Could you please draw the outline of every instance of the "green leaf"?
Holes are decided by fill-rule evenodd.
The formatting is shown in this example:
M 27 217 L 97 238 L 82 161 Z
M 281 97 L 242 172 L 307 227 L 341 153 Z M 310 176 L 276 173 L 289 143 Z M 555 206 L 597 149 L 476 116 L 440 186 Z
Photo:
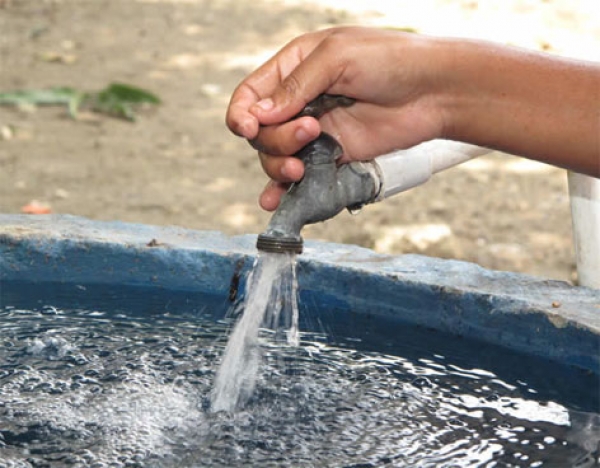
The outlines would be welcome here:
M 114 83 L 98 93 L 90 95 L 91 106 L 94 111 L 111 115 L 133 121 L 135 120 L 135 114 L 133 110 L 132 105 L 148 103 L 149 104 L 159 104 L 160 100 L 157 96 L 143 89 L 119 83 Z
M 99 93 L 97 97 L 101 100 L 112 100 L 120 102 L 137 103 L 142 103 L 159 104 L 160 100 L 157 96 L 143 89 L 129 85 L 118 83 L 113 83 Z
M 0 93 L 0 105 L 49 105 L 68 104 L 75 99 L 80 99 L 81 93 L 71 88 L 65 87 L 61 87 L 42 90 L 20 90 L 9 92 Z
M 98 92 L 85 93 L 66 87 L 60 87 L 43 90 L 21 90 L 10 92 L 0 93 L 0 105 L 14 105 L 18 106 L 31 105 L 35 106 L 42 105 L 66 105 L 72 118 L 76 118 L 79 109 L 83 106 L 97 112 L 123 118 L 131 121 L 135 120 L 134 106 L 141 104 L 160 104 L 160 100 L 157 96 L 143 89 L 120 83 L 113 83 Z
M 11 92 L 0 93 L 0 105 L 7 105 L 24 106 L 28 105 L 35 106 L 66 105 L 72 118 L 76 118 L 79 107 L 84 99 L 86 94 L 67 87 L 59 87 L 43 90 L 19 90 Z

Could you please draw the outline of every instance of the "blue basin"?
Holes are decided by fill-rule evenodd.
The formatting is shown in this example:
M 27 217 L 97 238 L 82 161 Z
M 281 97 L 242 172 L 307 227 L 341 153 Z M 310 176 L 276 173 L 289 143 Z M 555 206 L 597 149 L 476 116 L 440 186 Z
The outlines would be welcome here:
M 375 320 L 379 317 L 487 343 L 581 368 L 600 375 L 600 291 L 527 275 L 487 270 L 471 263 L 431 258 L 416 255 L 388 256 L 355 246 L 307 241 L 305 253 L 298 257 L 298 276 L 301 306 L 327 310 L 339 321 L 347 320 L 351 312 L 366 314 Z M 213 296 L 226 302 L 232 295 L 243 294 L 244 281 L 239 281 L 252 267 L 256 254 L 254 235 L 228 237 L 219 232 L 112 222 L 100 222 L 72 216 L 38 216 L 0 215 L 0 306 L 3 286 L 12 282 L 72 285 L 84 284 L 134 286 L 171 291 L 186 291 Z

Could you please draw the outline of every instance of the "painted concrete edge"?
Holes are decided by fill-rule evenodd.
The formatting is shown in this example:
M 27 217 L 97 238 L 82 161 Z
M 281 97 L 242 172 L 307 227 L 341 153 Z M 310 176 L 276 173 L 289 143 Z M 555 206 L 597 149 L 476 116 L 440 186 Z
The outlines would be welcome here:
M 355 246 L 307 241 L 306 253 L 298 258 L 298 272 L 301 294 L 312 294 L 327 306 L 338 304 L 341 309 L 370 310 L 411 323 L 548 357 L 598 371 L 600 360 L 600 291 L 520 274 L 490 271 L 470 263 L 430 258 L 416 255 L 386 256 Z M 0 280 L 10 280 L 113 283 L 210 292 L 214 294 L 227 294 L 232 276 L 249 271 L 256 256 L 255 236 L 228 237 L 215 231 L 195 231 L 174 227 L 162 227 L 116 222 L 100 222 L 69 216 L 40 216 L 0 215 Z

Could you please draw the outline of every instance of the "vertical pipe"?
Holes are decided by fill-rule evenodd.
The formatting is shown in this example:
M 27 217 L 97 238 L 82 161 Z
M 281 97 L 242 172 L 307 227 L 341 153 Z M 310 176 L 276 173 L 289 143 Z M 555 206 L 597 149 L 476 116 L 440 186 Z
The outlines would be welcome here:
M 600 289 L 600 179 L 568 171 L 568 182 L 572 217 L 573 233 L 579 285 Z

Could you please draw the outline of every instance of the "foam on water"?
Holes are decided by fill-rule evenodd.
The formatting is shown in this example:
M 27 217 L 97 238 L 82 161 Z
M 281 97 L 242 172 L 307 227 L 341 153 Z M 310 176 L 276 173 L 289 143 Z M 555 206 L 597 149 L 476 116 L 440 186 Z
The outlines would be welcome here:
M 295 255 L 263 252 L 258 257 L 247 283 L 246 297 L 242 305 L 242 316 L 236 325 L 230 337 L 216 378 L 211 405 L 213 411 L 232 411 L 241 408 L 250 397 L 254 390 L 258 373 L 261 354 L 259 339 L 259 328 L 264 324 L 272 330 L 287 329 L 288 342 L 293 345 L 298 345 L 298 309 L 296 296 Z
M 175 428 L 182 430 L 202 419 L 203 413 L 189 389 L 181 388 L 166 370 L 176 364 L 168 358 L 177 354 L 175 340 L 168 335 L 177 331 L 159 320 L 150 333 L 144 325 L 128 320 L 106 320 L 103 315 L 60 311 L 49 321 L 47 316 L 23 310 L 12 310 L 2 314 L 2 346 L 0 355 L 0 467 L 93 466 L 147 466 L 172 452 L 169 434 Z M 184 330 L 190 326 L 182 323 Z M 11 323 L 11 329 L 4 328 Z

